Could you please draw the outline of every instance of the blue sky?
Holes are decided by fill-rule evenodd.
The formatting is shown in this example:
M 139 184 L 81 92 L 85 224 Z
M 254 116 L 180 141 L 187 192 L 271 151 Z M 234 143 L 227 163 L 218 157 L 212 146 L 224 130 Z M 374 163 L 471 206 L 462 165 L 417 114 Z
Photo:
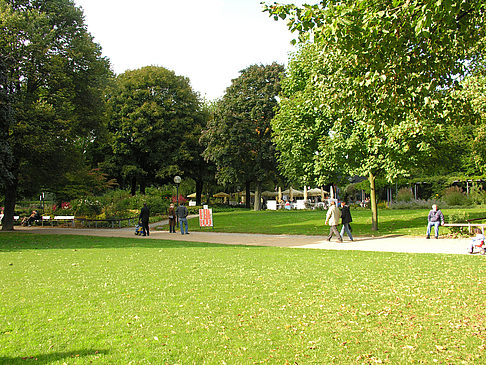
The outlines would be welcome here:
M 259 0 L 137 0 L 75 0 L 76 5 L 83 8 L 88 29 L 103 49 L 103 54 L 111 60 L 113 70 L 118 74 L 130 69 L 135 69 L 149 65 L 163 66 L 189 78 L 193 89 L 210 101 L 221 97 L 233 78 L 238 77 L 239 71 L 252 64 L 268 64 L 274 61 L 287 65 L 289 53 L 295 50 L 290 42 L 295 36 L 287 29 L 285 21 L 277 22 L 261 11 L 262 7 Z M 286 4 L 290 1 L 279 1 Z M 292 1 L 299 4 L 303 1 Z

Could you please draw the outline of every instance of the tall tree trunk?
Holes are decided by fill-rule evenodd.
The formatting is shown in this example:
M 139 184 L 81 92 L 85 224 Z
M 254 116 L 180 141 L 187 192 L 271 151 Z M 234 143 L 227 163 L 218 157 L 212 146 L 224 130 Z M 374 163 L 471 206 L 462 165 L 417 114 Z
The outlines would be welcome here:
M 131 195 L 134 196 L 136 195 L 136 185 L 137 185 L 136 181 L 136 177 L 132 177 L 131 182 Z
M 251 199 L 250 190 L 251 182 L 246 182 L 245 187 L 246 192 L 245 207 L 249 209 L 251 206 Z
M 199 206 L 201 205 L 202 199 L 201 200 L 202 195 L 203 185 L 204 185 L 203 180 L 199 179 L 197 179 L 195 180 L 196 184 L 196 205 Z
M 6 184 L 4 216 L 2 220 L 2 231 L 10 231 L 14 230 L 13 223 L 13 218 L 15 211 L 16 202 L 17 194 L 17 190 L 18 180 L 16 173 L 13 181 Z
M 257 211 L 261 210 L 261 195 L 262 191 L 261 186 L 261 182 L 257 181 L 256 183 L 255 190 L 255 197 L 254 206 L 254 210 Z
M 370 199 L 372 214 L 372 231 L 378 231 L 378 211 L 376 198 L 375 181 L 375 177 L 372 172 L 369 172 L 370 194 Z
M 140 184 L 140 193 L 143 195 L 147 194 L 146 193 L 146 183 L 144 178 L 142 178 Z

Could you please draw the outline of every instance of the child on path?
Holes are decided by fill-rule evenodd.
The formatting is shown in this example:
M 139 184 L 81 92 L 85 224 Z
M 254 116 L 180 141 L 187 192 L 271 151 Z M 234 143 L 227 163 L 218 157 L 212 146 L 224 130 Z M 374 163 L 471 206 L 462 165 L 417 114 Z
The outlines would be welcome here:
M 485 246 L 485 237 L 481 229 L 480 228 L 476 228 L 475 230 L 476 236 L 472 238 L 469 250 L 468 251 L 471 255 L 474 251 L 474 248 L 477 247 L 483 250 L 484 250 Z

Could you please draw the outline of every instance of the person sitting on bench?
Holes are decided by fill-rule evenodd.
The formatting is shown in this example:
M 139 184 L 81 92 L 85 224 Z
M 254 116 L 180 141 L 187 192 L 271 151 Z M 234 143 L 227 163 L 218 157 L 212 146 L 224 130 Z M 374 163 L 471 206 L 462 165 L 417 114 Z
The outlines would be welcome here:
M 24 225 L 31 226 L 36 220 L 40 220 L 40 215 L 38 211 L 34 209 L 29 217 L 25 217 L 22 221 L 22 225 Z
M 439 235 L 439 225 L 444 225 L 444 217 L 443 213 L 439 210 L 436 204 L 434 204 L 428 215 L 428 221 L 426 238 L 429 239 L 430 237 L 431 227 L 434 226 L 435 234 L 435 238 L 438 239 Z

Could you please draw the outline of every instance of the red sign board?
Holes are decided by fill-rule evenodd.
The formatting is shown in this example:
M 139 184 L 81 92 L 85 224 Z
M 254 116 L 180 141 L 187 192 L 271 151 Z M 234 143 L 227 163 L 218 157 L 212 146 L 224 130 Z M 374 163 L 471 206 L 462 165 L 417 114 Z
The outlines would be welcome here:
M 200 227 L 213 227 L 212 210 L 213 209 L 199 209 L 199 219 Z

